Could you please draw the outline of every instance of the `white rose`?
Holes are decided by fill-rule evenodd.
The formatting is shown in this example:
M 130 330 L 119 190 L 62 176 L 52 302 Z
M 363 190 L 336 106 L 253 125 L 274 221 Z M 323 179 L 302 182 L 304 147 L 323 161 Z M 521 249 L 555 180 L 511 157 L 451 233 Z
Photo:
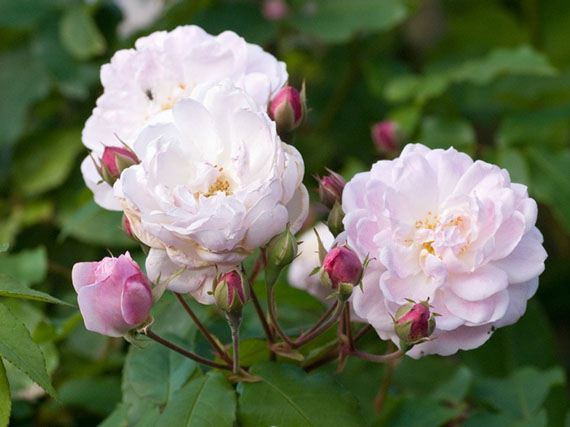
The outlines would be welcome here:
M 101 80 L 104 91 L 97 101 L 97 105 L 85 126 L 82 135 L 83 144 L 91 150 L 94 158 L 100 159 L 105 146 L 123 146 L 123 142 L 131 147 L 142 127 L 155 121 L 157 116 L 170 109 L 180 100 L 191 95 L 197 84 L 214 83 L 230 78 L 234 85 L 246 91 L 264 111 L 270 100 L 285 83 L 288 77 L 285 64 L 255 45 L 246 43 L 244 39 L 229 30 L 214 37 L 197 26 L 182 26 L 170 32 L 157 32 L 137 40 L 134 49 L 121 50 L 115 53 L 109 64 L 102 65 Z M 96 203 L 107 209 L 120 210 L 122 206 L 114 199 L 111 187 L 101 179 L 91 158 L 87 157 L 83 162 L 81 168 L 87 186 L 93 191 Z
M 115 195 L 120 201 L 137 237 L 152 248 L 147 259 L 147 271 L 152 281 L 186 267 L 185 272 L 170 283 L 169 289 L 179 292 L 191 292 L 200 302 L 211 302 L 211 297 L 206 293 L 217 268 L 220 273 L 234 267 L 253 251 L 266 243 L 289 224 L 293 233 L 299 230 L 308 212 L 308 193 L 302 182 L 304 167 L 303 160 L 295 148 L 281 142 L 276 132 L 275 124 L 253 99 L 242 90 L 226 81 L 216 85 L 206 85 L 196 88 L 192 97 L 178 102 L 173 108 L 170 122 L 146 126 L 133 145 L 142 163 L 124 170 L 120 180 L 115 183 Z

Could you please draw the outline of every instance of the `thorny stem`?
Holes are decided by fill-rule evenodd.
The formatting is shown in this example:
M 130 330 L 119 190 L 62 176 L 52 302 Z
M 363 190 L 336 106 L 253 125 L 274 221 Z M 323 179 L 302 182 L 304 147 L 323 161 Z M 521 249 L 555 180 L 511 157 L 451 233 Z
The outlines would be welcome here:
M 227 370 L 231 370 L 231 366 L 218 363 L 205 358 L 183 348 L 161 337 L 150 330 L 146 330 L 144 334 L 151 339 L 177 352 L 190 359 L 202 364 L 215 368 Z
M 228 354 L 211 335 L 200 321 L 191 308 L 186 302 L 181 294 L 175 293 L 174 294 L 183 307 L 186 312 L 192 319 L 202 334 L 210 344 L 213 348 L 224 361 L 228 363 L 232 363 L 232 361 Z
M 231 330 L 233 351 L 233 367 L 232 371 L 234 375 L 238 375 L 240 371 L 239 346 L 239 330 L 242 320 L 242 315 L 241 311 L 237 313 L 226 312 L 226 317 L 229 326 Z

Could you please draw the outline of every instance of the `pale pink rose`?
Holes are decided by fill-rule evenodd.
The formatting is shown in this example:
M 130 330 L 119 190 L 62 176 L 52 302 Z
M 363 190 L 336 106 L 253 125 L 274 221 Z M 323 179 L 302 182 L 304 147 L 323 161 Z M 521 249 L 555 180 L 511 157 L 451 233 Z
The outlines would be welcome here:
M 299 247 L 299 255 L 294 259 L 289 268 L 288 273 L 288 280 L 289 284 L 296 288 L 306 291 L 317 298 L 323 301 L 331 294 L 331 290 L 323 286 L 320 281 L 319 274 L 310 275 L 315 268 L 320 266 L 318 250 L 318 242 L 314 230 L 310 229 L 300 235 L 298 240 L 303 242 Z M 326 250 L 330 249 L 334 241 L 334 237 L 328 228 L 324 223 L 318 223 L 315 227 Z
M 275 124 L 253 99 L 242 90 L 227 82 L 197 88 L 194 95 L 177 103 L 173 109 L 171 122 L 145 127 L 133 145 L 142 163 L 125 169 L 114 187 L 136 237 L 152 248 L 147 259 L 147 272 L 152 280 L 185 268 L 185 272 L 170 283 L 169 289 L 179 292 L 189 292 L 201 302 L 212 303 L 211 284 L 217 268 L 219 274 L 233 269 L 251 253 L 289 226 L 293 232 L 299 230 L 308 212 L 308 193 L 302 183 L 304 164 L 298 151 L 280 140 L 275 129 Z
M 398 343 L 391 318 L 407 298 L 418 302 L 428 299 L 435 312 L 442 315 L 436 319 L 435 340 L 415 346 L 409 353 L 412 357 L 433 353 L 445 355 L 480 346 L 491 336 L 495 328 L 515 323 L 525 312 L 526 301 L 535 293 L 547 254 L 542 245 L 543 237 L 536 227 L 537 207 L 535 201 L 529 197 L 525 186 L 511 182 L 507 171 L 481 161 L 474 162 L 470 157 L 451 148 L 447 150 L 431 150 L 420 144 L 406 145 L 400 157 L 392 161 L 378 161 L 369 172 L 357 174 L 345 187 L 343 197 L 344 222 L 348 244 L 363 258 L 367 255 L 374 259 L 368 267 L 363 282 L 363 290 L 354 289 L 353 305 L 355 312 L 373 325 L 381 337 Z
M 100 159 L 105 146 L 123 147 L 123 143 L 132 148 L 133 143 L 141 129 L 147 124 L 170 119 L 170 110 L 179 100 L 191 96 L 195 86 L 206 83 L 215 83 L 228 78 L 238 87 L 246 91 L 262 110 L 266 110 L 272 97 L 283 87 L 288 77 L 285 64 L 255 45 L 246 43 L 244 39 L 229 30 L 214 37 L 197 26 L 181 26 L 170 32 L 161 31 L 136 40 L 135 48 L 117 51 L 108 63 L 101 68 L 101 80 L 104 91 L 97 101 L 97 105 L 83 130 L 82 137 L 83 144 L 92 151 L 94 159 Z M 121 206 L 114 198 L 111 186 L 107 182 L 102 182 L 92 159 L 88 157 L 83 162 L 81 168 L 86 184 L 94 193 L 95 201 L 105 209 L 120 210 Z
M 81 262 L 74 265 L 72 271 L 72 283 L 78 295 L 78 304 L 83 317 L 86 329 L 105 335 L 116 337 L 122 336 L 130 330 L 147 319 L 152 305 L 152 294 L 149 282 L 128 252 L 116 258 L 107 257 L 98 262 Z

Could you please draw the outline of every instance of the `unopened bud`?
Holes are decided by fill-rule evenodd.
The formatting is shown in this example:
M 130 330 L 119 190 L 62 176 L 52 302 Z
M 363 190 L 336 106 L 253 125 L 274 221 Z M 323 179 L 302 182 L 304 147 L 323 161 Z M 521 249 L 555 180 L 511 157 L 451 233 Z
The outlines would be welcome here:
M 433 332 L 435 328 L 435 317 L 430 311 L 429 305 L 425 302 L 403 304 L 396 313 L 394 329 L 397 335 L 403 343 L 410 345 L 416 344 L 426 340 Z
M 297 254 L 297 241 L 287 226 L 286 230 L 272 238 L 268 244 L 265 251 L 266 261 L 266 272 L 265 270 L 266 284 L 271 287 L 275 282 L 280 272 L 283 268 L 291 263 Z
M 244 280 L 239 272 L 235 271 L 224 274 L 218 281 L 214 290 L 214 296 L 216 301 L 216 305 L 223 311 L 235 313 L 240 312 L 249 299 L 250 293 L 249 287 L 246 280 Z
M 289 133 L 296 129 L 301 123 L 304 117 L 306 108 L 305 105 L 305 92 L 304 87 L 301 93 L 296 89 L 290 86 L 286 86 L 277 94 L 270 104 L 269 113 L 270 116 L 275 122 L 279 133 Z
M 339 235 L 344 229 L 343 221 L 344 215 L 340 202 L 336 201 L 334 204 L 328 217 L 327 224 L 331 232 L 335 237 Z
M 392 154 L 398 151 L 401 144 L 401 133 L 399 125 L 393 121 L 383 121 L 376 124 L 371 127 L 371 133 L 372 139 L 378 151 L 383 154 Z
M 265 19 L 272 21 L 277 21 L 282 20 L 289 15 L 289 8 L 285 0 L 264 0 L 262 7 L 262 13 Z
M 140 162 L 134 152 L 127 148 L 115 147 L 105 147 L 103 154 L 100 160 L 100 165 L 96 165 L 98 171 L 103 180 L 112 186 L 119 177 L 122 171 L 127 168 Z
M 363 269 L 363 265 L 355 252 L 348 248 L 344 247 L 337 247 L 330 250 L 324 258 L 320 271 L 320 276 L 322 284 L 327 287 L 347 293 L 351 293 L 353 286 L 358 284 L 362 277 Z
M 330 175 L 317 178 L 319 185 L 318 190 L 321 202 L 329 208 L 333 208 L 335 202 L 341 202 L 342 194 L 346 182 L 342 176 L 335 172 L 329 169 L 327 169 Z

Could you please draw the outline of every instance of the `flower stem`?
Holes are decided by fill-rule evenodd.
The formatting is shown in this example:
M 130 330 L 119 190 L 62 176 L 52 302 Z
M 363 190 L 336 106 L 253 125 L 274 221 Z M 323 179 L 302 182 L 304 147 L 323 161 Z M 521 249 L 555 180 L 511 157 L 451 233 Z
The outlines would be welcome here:
M 146 330 L 144 334 L 151 339 L 181 354 L 190 359 L 202 364 L 215 368 L 227 370 L 231 369 L 230 365 L 226 365 L 215 362 L 198 355 L 190 351 L 186 350 L 171 342 L 161 337 L 150 330 Z
M 348 302 L 345 302 L 344 307 L 344 311 L 345 333 L 348 339 L 348 351 L 352 353 L 355 349 L 353 336 L 352 332 L 351 321 L 350 310 L 350 306 Z
M 273 286 L 269 287 L 268 285 L 267 290 L 267 301 L 268 311 L 272 326 L 274 327 L 277 333 L 291 348 L 295 348 L 292 340 L 288 336 L 282 329 L 278 322 L 277 318 L 275 302 L 274 291 Z
M 303 345 L 322 334 L 327 330 L 338 320 L 341 315 L 343 311 L 343 305 L 337 303 L 335 310 L 332 316 L 323 324 L 318 328 L 308 333 L 301 336 L 295 341 L 290 344 L 292 348 L 297 348 Z
M 338 300 L 332 304 L 329 308 L 313 326 L 309 329 L 301 334 L 299 337 L 300 338 L 304 335 L 311 333 L 324 323 L 329 316 L 334 312 L 338 304 Z
M 231 363 L 232 361 L 229 355 L 211 335 L 200 321 L 191 308 L 186 302 L 181 294 L 175 293 L 174 294 L 183 307 L 186 312 L 192 319 L 202 334 L 222 359 L 227 363 Z
M 356 349 L 350 354 L 365 360 L 377 363 L 386 363 L 394 359 L 402 357 L 406 353 L 402 350 L 398 350 L 394 352 L 382 355 L 376 355 L 365 352 Z
M 240 371 L 239 345 L 239 330 L 242 320 L 242 315 L 241 311 L 236 313 L 230 312 L 226 312 L 226 317 L 229 326 L 231 330 L 233 351 L 233 368 L 232 370 L 234 375 L 238 375 Z
M 399 359 L 394 359 L 387 362 L 383 380 L 382 381 L 379 391 L 374 401 L 374 407 L 377 414 L 380 414 L 386 397 L 388 393 L 394 372 L 399 363 Z M 393 351 L 393 345 L 391 342 L 388 347 L 388 351 Z

